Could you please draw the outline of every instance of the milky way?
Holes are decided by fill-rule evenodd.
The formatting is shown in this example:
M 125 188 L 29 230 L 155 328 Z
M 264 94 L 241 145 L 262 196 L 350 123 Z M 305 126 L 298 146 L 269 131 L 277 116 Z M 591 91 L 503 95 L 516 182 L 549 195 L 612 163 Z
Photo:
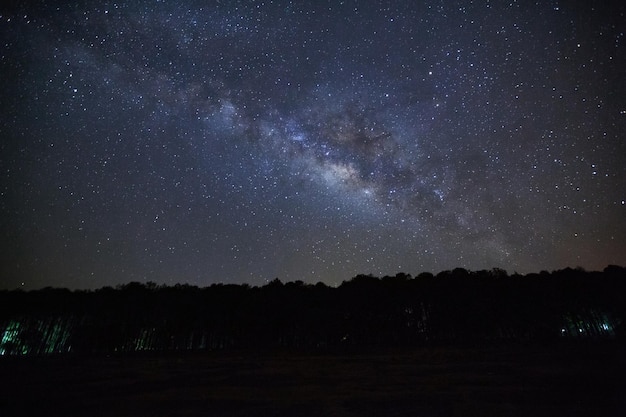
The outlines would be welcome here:
M 2 11 L 0 18 L 2 88 L 0 209 L 2 230 L 0 288 L 59 286 L 93 288 L 133 281 L 206 285 L 216 282 L 262 284 L 274 278 L 336 284 L 359 273 L 383 274 L 433 272 L 454 268 L 481 269 L 500 268 L 521 273 L 578 266 L 593 270 L 626 261 L 626 102 L 625 7 L 619 1 L 575 6 L 567 2 L 307 2 L 154 2 L 25 6 Z

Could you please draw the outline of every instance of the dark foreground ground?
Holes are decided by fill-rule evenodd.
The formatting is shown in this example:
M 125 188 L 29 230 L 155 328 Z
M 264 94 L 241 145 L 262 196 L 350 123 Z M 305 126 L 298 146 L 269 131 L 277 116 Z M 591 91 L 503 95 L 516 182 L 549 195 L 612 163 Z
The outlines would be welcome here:
M 94 357 L 0 358 L 0 416 L 133 416 L 499 416 L 626 416 L 626 370 L 624 346 L 615 343 L 567 344 L 566 345 L 475 348 L 424 348 L 392 351 L 312 354 L 247 352 Z

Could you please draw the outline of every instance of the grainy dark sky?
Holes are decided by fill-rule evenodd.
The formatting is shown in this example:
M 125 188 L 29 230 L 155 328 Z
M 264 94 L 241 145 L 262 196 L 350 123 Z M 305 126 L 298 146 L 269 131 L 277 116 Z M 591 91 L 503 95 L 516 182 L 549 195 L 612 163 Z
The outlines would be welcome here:
M 94 288 L 133 281 L 206 285 L 216 282 L 262 284 L 274 278 L 336 284 L 359 273 L 383 274 L 433 272 L 454 268 L 483 269 L 497 267 L 522 273 L 578 266 L 593 270 L 626 262 L 626 7 L 623 2 L 519 1 L 434 1 L 412 2 L 364 1 L 256 1 L 187 2 L 183 1 L 58 2 L 4 9 L 0 17 L 0 258 L 0 288 L 60 286 L 74 288 Z

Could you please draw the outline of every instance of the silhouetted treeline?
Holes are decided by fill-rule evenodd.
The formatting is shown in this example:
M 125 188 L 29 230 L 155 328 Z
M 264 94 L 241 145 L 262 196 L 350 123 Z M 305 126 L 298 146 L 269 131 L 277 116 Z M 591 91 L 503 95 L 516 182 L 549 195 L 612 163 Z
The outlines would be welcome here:
M 320 283 L 312 285 L 298 281 L 284 284 L 277 279 L 262 287 L 218 284 L 203 288 L 186 285 L 162 286 L 134 282 L 115 288 L 106 287 L 95 291 L 73 291 L 49 288 L 29 292 L 17 291 L 0 291 L 0 354 L 98 353 L 182 350 L 267 349 L 283 348 L 324 350 L 347 348 L 413 346 L 443 343 L 491 343 L 495 341 L 553 341 L 561 339 L 588 339 L 615 338 L 623 335 L 626 312 L 626 268 L 610 265 L 601 272 L 587 272 L 581 269 L 566 269 L 548 273 L 509 276 L 505 271 L 497 269 L 472 272 L 459 268 L 437 274 L 423 273 L 415 277 L 403 273 L 379 278 L 368 275 L 359 275 L 335 288 Z

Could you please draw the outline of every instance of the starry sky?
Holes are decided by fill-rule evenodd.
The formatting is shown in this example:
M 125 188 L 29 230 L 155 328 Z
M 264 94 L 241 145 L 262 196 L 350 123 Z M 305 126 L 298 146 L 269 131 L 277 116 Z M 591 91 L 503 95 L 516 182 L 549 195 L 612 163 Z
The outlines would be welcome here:
M 275 278 L 335 285 L 360 273 L 379 276 L 463 268 L 474 270 L 497 268 L 524 273 L 580 266 L 591 271 L 626 262 L 626 7 L 623 2 L 523 1 L 268 1 L 196 1 L 44 2 L 3 8 L 0 15 L 0 288 L 40 288 L 48 286 L 89 289 L 135 281 L 206 286 L 216 282 L 261 285 Z

